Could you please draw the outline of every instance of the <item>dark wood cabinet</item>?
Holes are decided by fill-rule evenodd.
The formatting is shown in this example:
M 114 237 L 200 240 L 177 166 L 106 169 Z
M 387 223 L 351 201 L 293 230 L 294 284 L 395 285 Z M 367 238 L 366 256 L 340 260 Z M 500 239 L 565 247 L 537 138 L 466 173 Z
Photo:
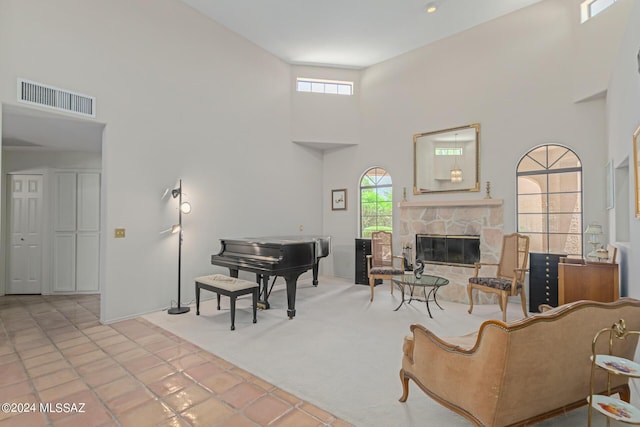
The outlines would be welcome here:
M 567 254 L 534 253 L 530 253 L 529 274 L 529 312 L 539 312 L 538 306 L 542 304 L 546 304 L 556 307 L 558 304 L 558 265 L 560 257 L 565 257 Z
M 367 273 L 367 260 L 366 256 L 371 254 L 371 240 L 369 239 L 355 238 L 355 284 L 359 284 L 368 285 L 369 283 Z

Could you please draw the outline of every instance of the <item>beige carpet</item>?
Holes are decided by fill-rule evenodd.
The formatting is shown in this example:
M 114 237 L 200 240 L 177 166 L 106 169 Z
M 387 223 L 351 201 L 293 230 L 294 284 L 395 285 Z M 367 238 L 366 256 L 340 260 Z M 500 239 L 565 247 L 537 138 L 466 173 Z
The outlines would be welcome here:
M 457 336 L 475 331 L 484 320 L 502 316 L 497 305 L 476 305 L 473 314 L 468 314 L 466 305 L 442 301 L 443 311 L 431 304 L 434 319 L 429 318 L 424 303 L 415 301 L 394 311 L 400 301 L 400 291 L 390 295 L 388 281 L 376 287 L 375 299 L 370 303 L 368 286 L 356 285 L 339 278 L 321 276 L 318 288 L 312 286 L 306 274 L 298 284 L 296 318 L 289 320 L 286 314 L 286 293 L 283 279 L 279 278 L 270 297 L 271 309 L 258 311 L 258 323 L 253 325 L 249 298 L 238 299 L 235 331 L 230 331 L 229 298 L 222 297 L 222 311 L 216 311 L 215 298 L 201 303 L 201 316 L 196 316 L 195 309 L 184 315 L 168 315 L 165 311 L 144 316 L 150 321 L 176 334 L 282 388 L 358 426 L 366 427 L 413 426 L 471 426 L 467 420 L 436 403 L 410 382 L 409 400 L 400 404 L 401 386 L 398 374 L 401 365 L 402 341 L 412 323 L 421 323 L 440 336 Z M 538 424 L 538 426 L 582 426 L 586 424 L 586 407 Z M 519 319 L 522 315 L 519 299 L 509 305 L 508 319 Z M 596 415 L 598 423 L 604 418 Z

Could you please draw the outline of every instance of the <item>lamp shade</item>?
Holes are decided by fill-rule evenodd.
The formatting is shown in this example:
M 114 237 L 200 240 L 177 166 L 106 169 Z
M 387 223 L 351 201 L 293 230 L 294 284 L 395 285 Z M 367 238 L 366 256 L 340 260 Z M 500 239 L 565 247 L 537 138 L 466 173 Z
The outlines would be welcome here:
M 599 224 L 594 222 L 594 223 L 589 224 L 585 230 L 585 234 L 590 234 L 594 235 L 601 234 L 603 233 L 602 228 L 603 227 Z

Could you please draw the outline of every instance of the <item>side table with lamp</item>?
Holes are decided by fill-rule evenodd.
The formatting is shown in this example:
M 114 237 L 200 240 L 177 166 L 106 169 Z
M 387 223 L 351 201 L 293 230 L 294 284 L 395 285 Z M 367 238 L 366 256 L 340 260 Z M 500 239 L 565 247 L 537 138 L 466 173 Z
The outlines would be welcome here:
M 602 226 L 595 222 L 591 222 L 587 227 L 584 232 L 584 234 L 589 235 L 589 244 L 593 246 L 592 250 L 587 256 L 588 259 L 595 260 L 600 260 L 600 256 L 603 256 L 604 259 L 608 258 L 608 253 L 605 257 L 600 247 L 599 235 L 603 234 Z M 605 249 L 604 252 L 608 252 Z
M 584 233 L 590 235 L 588 243 L 593 246 L 593 250 L 587 255 L 586 259 L 565 257 L 560 258 L 558 265 L 558 305 L 581 300 L 590 300 L 604 302 L 611 302 L 619 299 L 619 269 L 616 260 L 617 248 L 611 245 L 607 245 L 607 249 L 600 247 L 599 235 L 603 234 L 601 225 L 592 222 L 587 227 Z

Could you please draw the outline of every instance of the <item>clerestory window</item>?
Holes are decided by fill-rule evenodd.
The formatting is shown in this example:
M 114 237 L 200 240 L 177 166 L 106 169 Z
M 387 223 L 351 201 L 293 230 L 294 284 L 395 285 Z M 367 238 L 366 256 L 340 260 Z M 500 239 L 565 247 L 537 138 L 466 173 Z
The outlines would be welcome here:
M 296 90 L 299 92 L 305 92 L 340 95 L 353 95 L 353 82 L 305 78 L 297 78 L 296 83 Z
M 581 3 L 581 22 L 583 23 L 592 18 L 609 7 L 614 4 L 618 0 L 586 0 Z

